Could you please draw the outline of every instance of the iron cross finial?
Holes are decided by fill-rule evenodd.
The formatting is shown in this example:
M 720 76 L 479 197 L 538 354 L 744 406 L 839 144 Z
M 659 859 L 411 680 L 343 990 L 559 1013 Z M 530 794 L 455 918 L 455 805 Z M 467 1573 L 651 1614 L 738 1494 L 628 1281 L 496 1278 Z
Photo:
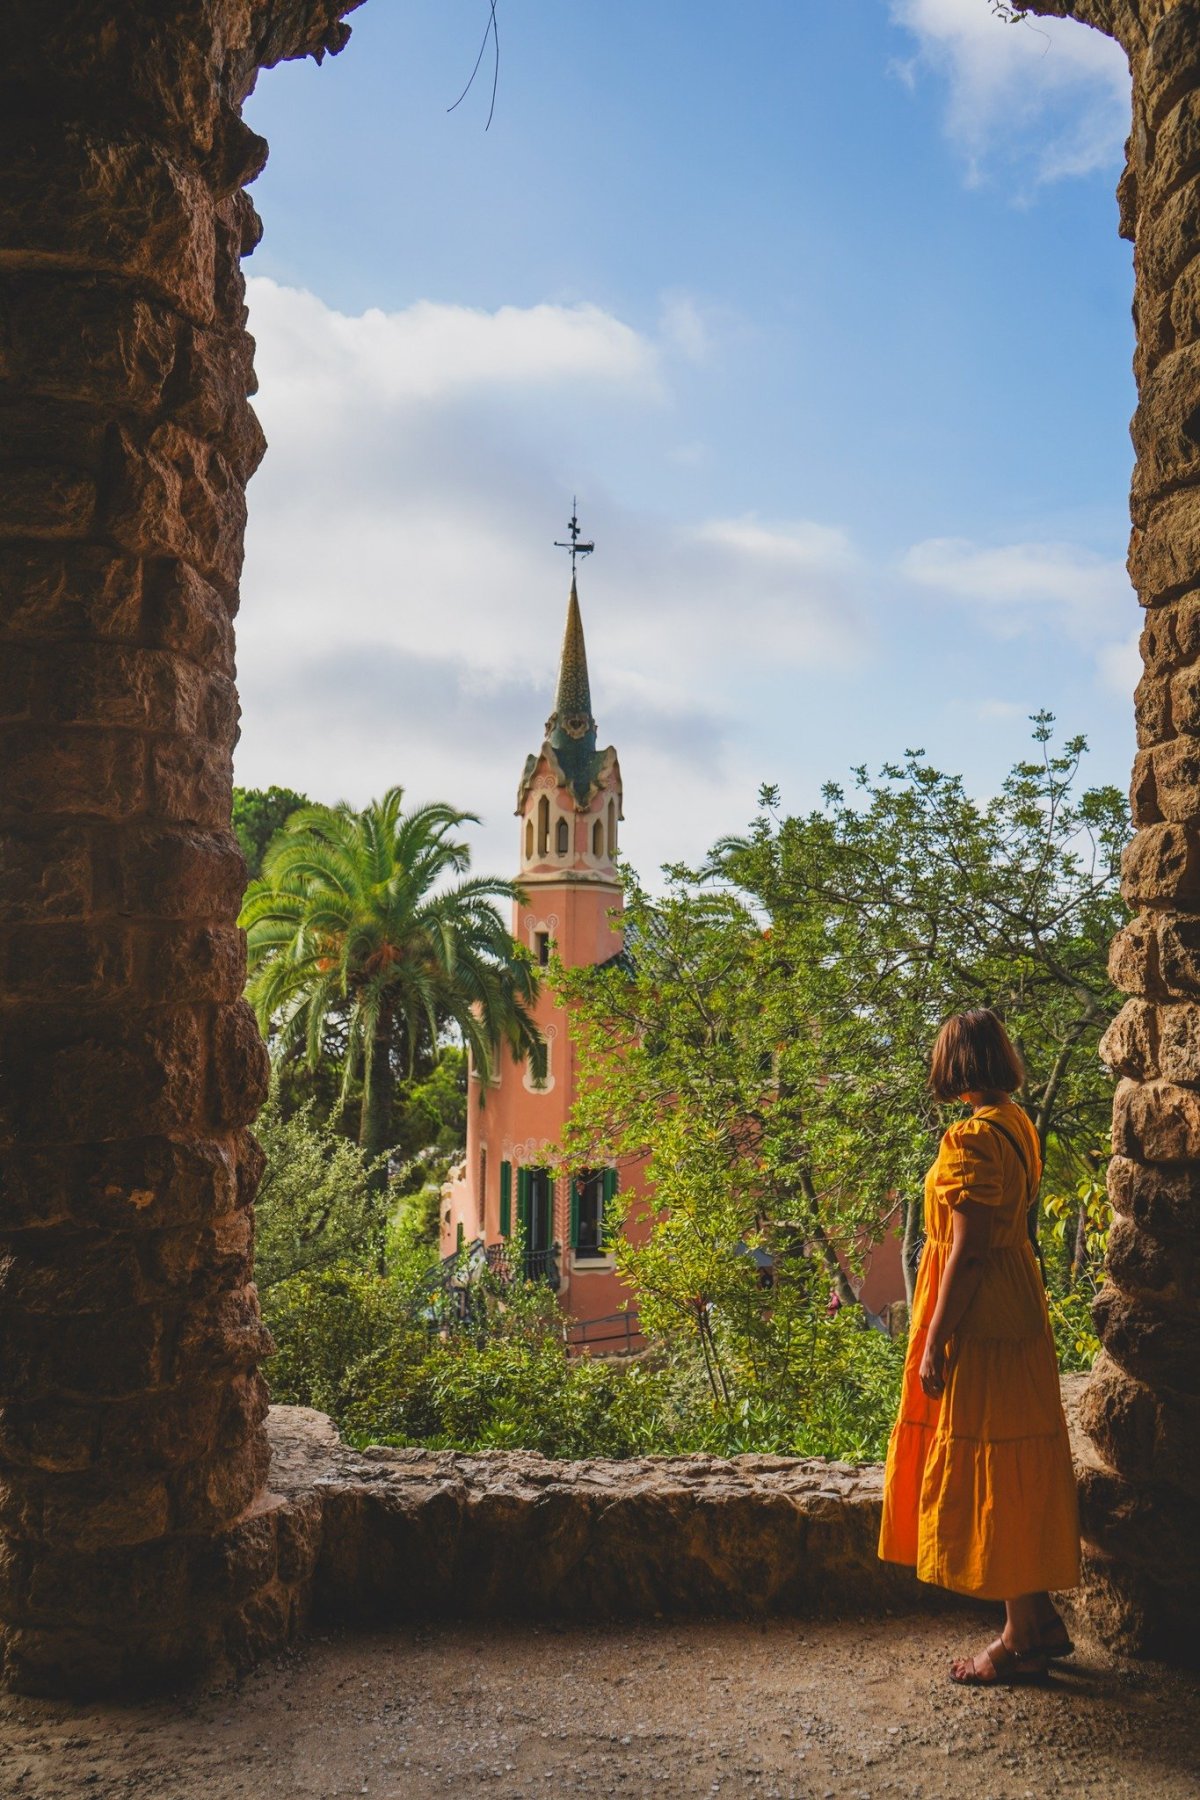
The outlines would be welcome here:
M 581 529 L 578 523 L 576 497 L 573 496 L 573 513 L 568 525 L 569 541 L 555 540 L 555 546 L 571 552 L 572 584 L 575 580 L 576 559 L 591 554 L 595 547 L 594 541 L 581 540 Z

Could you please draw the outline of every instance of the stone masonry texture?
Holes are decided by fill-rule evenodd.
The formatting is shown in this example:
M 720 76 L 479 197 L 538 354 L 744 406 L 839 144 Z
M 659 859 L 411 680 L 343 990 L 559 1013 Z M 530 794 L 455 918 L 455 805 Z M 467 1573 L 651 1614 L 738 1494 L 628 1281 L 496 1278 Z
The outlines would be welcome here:
M 1092 1450 L 1080 1473 L 1089 1599 L 1110 1640 L 1126 1648 L 1195 1654 L 1191 1621 L 1200 1602 L 1200 1543 L 1193 1525 L 1200 1494 L 1200 1308 L 1197 1303 L 1196 1254 L 1200 1238 L 1200 6 L 1193 0 L 1032 0 L 1029 11 L 1077 18 L 1116 37 L 1129 57 L 1133 80 L 1132 128 L 1119 192 L 1120 229 L 1134 246 L 1137 406 L 1131 429 L 1137 460 L 1132 485 L 1130 571 L 1144 608 L 1143 674 L 1135 696 L 1138 750 L 1130 794 L 1136 831 L 1124 865 L 1124 893 L 1135 915 L 1112 947 L 1111 976 L 1130 998 L 1105 1038 L 1101 1054 L 1120 1079 L 1115 1099 L 1110 1192 L 1115 1211 L 1106 1282 L 1095 1307 L 1103 1351 L 1079 1410 Z
M 42 1692 L 132 1689 L 220 1659 L 237 1664 L 288 1637 L 312 1599 L 375 1580 L 377 1550 L 393 1608 L 438 1601 L 421 1557 L 396 1560 L 384 1527 L 395 1511 L 378 1456 L 361 1459 L 339 1497 L 268 1481 L 264 1334 L 252 1280 L 252 1205 L 262 1159 L 248 1130 L 266 1085 L 265 1053 L 242 999 L 243 946 L 235 925 L 244 871 L 230 828 L 231 752 L 238 728 L 232 648 L 248 481 L 262 454 L 240 264 L 261 231 L 246 189 L 267 150 L 240 116 L 261 67 L 342 49 L 355 0 L 0 0 L 0 602 L 0 1670 L 9 1684 Z M 1081 1471 L 1091 1617 L 1126 1648 L 1179 1648 L 1200 1597 L 1200 1545 L 1192 1524 L 1200 1491 L 1200 1320 L 1194 1274 L 1200 1206 L 1200 11 L 1196 0 L 1032 0 L 1029 11 L 1075 17 L 1120 39 L 1134 71 L 1133 129 L 1119 194 L 1122 229 L 1135 245 L 1138 385 L 1130 567 L 1146 611 L 1126 892 L 1136 916 L 1113 947 L 1113 976 L 1131 998 L 1105 1044 L 1117 1073 L 1111 1276 L 1097 1307 L 1105 1354 L 1080 1406 L 1092 1447 Z M 464 1528 L 542 1493 L 551 1523 L 563 1482 L 636 1511 L 641 1474 L 391 1458 L 450 1535 L 420 1538 L 429 1554 L 466 1556 Z M 704 1518 L 795 1522 L 789 1474 L 748 1468 L 705 1476 Z M 687 1510 L 693 1474 L 666 1470 L 672 1503 L 645 1500 L 644 1515 L 699 1534 L 688 1578 L 704 1594 L 711 1543 Z M 652 1561 L 615 1576 L 584 1553 L 590 1603 L 601 1610 L 657 1595 Z M 838 1483 L 804 1500 L 806 1541 L 817 1544 Z M 586 1502 L 602 1535 L 608 1500 Z M 340 1529 L 320 1538 L 327 1501 Z
M 267 1391 L 258 1367 L 269 1347 L 252 1282 L 253 1198 L 262 1159 L 247 1129 L 265 1093 L 266 1053 L 243 999 L 244 945 L 236 924 L 245 870 L 230 828 L 231 755 L 239 721 L 232 658 L 247 483 L 265 447 L 247 396 L 254 386 L 240 262 L 260 234 L 244 185 L 261 170 L 267 148 L 239 116 L 260 66 L 341 49 L 353 0 L 61 0 L 42 6 L 1 0 L 0 179 L 0 1665 L 9 1683 L 40 1691 L 137 1687 L 219 1657 L 237 1662 L 288 1634 L 298 1605 L 285 1542 L 295 1513 L 265 1497 Z

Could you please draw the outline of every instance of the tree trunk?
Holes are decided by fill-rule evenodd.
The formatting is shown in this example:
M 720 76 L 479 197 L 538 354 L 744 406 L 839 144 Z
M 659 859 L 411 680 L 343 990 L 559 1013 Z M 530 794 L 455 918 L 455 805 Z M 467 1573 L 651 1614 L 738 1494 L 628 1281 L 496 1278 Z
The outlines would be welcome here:
M 367 1187 L 375 1200 L 378 1268 L 381 1275 L 386 1274 L 386 1228 L 385 1204 L 388 1187 L 388 1174 L 385 1157 L 391 1148 L 395 1085 L 392 1063 L 391 1021 L 385 1014 L 377 1028 L 369 1072 L 365 1072 L 360 1118 L 360 1147 L 369 1164 Z
M 920 1250 L 920 1239 L 923 1220 L 923 1200 L 917 1196 L 904 1202 L 904 1226 L 902 1244 L 902 1262 L 907 1306 L 911 1317 L 914 1300 Z

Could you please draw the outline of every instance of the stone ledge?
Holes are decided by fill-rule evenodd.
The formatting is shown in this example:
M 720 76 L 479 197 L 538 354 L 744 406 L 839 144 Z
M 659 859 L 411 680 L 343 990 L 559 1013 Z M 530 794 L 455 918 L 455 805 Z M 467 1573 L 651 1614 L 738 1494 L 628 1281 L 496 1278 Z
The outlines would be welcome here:
M 288 1504 L 320 1495 L 321 1521 L 307 1601 L 315 1618 L 350 1622 L 439 1615 L 610 1618 L 683 1614 L 850 1613 L 956 1605 L 955 1597 L 919 1583 L 911 1571 L 880 1562 L 875 1554 L 883 1492 L 880 1466 L 758 1456 L 721 1459 L 703 1455 L 560 1463 L 529 1452 L 466 1453 L 377 1448 L 357 1452 L 342 1443 L 330 1419 L 307 1408 L 272 1407 L 268 1419 L 272 1491 Z

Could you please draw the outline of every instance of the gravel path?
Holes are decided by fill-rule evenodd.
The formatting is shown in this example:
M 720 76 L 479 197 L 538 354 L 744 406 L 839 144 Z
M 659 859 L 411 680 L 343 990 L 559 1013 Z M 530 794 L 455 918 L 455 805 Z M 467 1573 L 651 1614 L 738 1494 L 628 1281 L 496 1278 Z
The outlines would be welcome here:
M 873 1622 L 661 1623 L 579 1628 L 453 1624 L 314 1637 L 296 1652 L 262 1667 L 235 1687 L 132 1707 L 86 1707 L 0 1697 L 0 1794 L 7 1800 L 75 1800 L 137 1795 L 146 1800 L 339 1800 L 343 1797 L 522 1796 L 573 1794 L 675 1797 L 721 1794 L 848 1800 L 968 1794 L 974 1800 L 1126 1800 L 1193 1800 L 1200 1791 L 1200 1682 L 1150 1665 L 1077 1658 L 1045 1687 L 986 1692 L 954 1689 L 943 1676 L 950 1657 L 985 1642 L 991 1616 L 954 1615 Z

